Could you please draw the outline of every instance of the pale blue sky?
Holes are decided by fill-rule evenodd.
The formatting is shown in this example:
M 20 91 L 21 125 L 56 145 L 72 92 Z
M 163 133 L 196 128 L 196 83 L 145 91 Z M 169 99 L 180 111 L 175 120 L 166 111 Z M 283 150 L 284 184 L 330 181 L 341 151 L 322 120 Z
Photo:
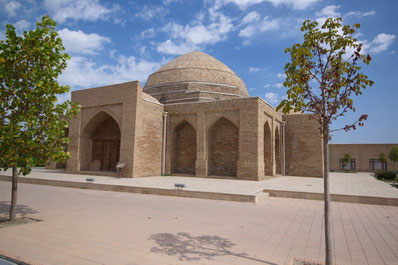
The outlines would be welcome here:
M 19 32 L 33 28 L 35 21 L 45 14 L 49 14 L 58 24 L 57 28 L 67 50 L 72 57 L 64 74 L 60 77 L 60 81 L 71 86 L 73 90 L 135 80 L 145 83 L 147 76 L 163 64 L 181 54 L 194 50 L 198 50 L 208 53 L 226 64 L 244 80 L 251 96 L 259 96 L 276 106 L 286 91 L 283 85 L 283 68 L 289 58 L 283 51 L 295 43 L 301 42 L 302 34 L 299 30 L 304 19 L 323 21 L 327 17 L 343 17 L 345 24 L 361 23 L 361 28 L 356 35 L 373 58 L 371 65 L 362 69 L 376 84 L 354 100 L 357 111 L 335 122 L 334 127 L 340 127 L 353 121 L 363 113 L 369 114 L 369 118 L 365 125 L 356 131 L 335 133 L 332 143 L 398 143 L 398 111 L 397 102 L 398 66 L 397 23 L 398 1 L 394 0 L 360 0 L 342 1 L 320 0 L 181 0 L 135 1 L 65 0 L 0 0 L 0 39 L 4 39 L 5 24 L 9 23 L 14 24 Z

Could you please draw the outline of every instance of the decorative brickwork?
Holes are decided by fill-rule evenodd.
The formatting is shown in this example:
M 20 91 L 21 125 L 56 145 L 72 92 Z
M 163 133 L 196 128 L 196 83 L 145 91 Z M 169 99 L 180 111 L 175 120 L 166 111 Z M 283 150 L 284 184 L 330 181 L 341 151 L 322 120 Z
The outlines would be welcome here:
M 210 128 L 209 133 L 209 175 L 222 176 L 237 176 L 238 145 L 238 128 L 230 121 L 224 118 L 221 118 Z
M 172 173 L 183 174 L 195 174 L 196 152 L 196 134 L 194 128 L 188 122 L 184 121 L 174 129 L 173 138 L 173 143 L 172 169 Z

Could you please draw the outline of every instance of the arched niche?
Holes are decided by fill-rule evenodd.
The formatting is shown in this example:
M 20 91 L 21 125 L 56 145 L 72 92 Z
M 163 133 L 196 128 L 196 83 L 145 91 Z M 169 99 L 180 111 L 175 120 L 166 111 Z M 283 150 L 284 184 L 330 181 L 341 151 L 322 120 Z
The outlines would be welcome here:
M 264 123 L 263 132 L 263 144 L 264 164 L 264 174 L 267 176 L 271 176 L 273 175 L 272 158 L 272 138 L 271 129 L 268 121 Z
M 191 124 L 185 120 L 181 122 L 174 128 L 172 136 L 172 144 L 171 167 L 171 174 L 188 174 L 193 175 L 195 174 L 196 156 L 196 134 L 195 130 Z
M 209 128 L 208 135 L 208 175 L 219 176 L 228 176 L 237 177 L 238 146 L 239 139 L 238 136 L 238 127 L 228 119 L 223 117 L 218 120 Z
M 115 171 L 116 164 L 119 160 L 120 152 L 120 142 L 121 134 L 119 126 L 115 119 L 111 115 L 101 110 L 90 119 L 83 130 L 81 141 L 81 151 L 80 155 L 81 161 L 81 170 L 102 171 Z

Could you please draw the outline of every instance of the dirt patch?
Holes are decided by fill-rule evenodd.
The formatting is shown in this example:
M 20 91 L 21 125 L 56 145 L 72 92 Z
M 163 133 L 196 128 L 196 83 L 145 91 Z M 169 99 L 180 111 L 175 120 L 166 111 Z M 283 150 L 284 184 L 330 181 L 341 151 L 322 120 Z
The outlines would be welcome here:
M 13 226 L 25 224 L 42 221 L 42 220 L 31 218 L 26 217 L 23 217 L 19 218 L 14 219 L 16 220 L 10 221 L 7 219 L 0 219 L 0 229 L 3 228 L 11 227 Z

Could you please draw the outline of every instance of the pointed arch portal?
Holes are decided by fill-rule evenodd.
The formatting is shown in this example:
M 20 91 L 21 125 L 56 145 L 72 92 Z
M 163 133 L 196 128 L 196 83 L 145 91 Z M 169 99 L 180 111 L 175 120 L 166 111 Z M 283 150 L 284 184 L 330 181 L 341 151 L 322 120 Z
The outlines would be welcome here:
M 172 157 L 171 172 L 179 174 L 195 174 L 196 156 L 196 133 L 194 129 L 191 124 L 186 121 L 184 121 L 177 126 L 176 126 L 173 132 L 173 140 Z
M 111 116 L 105 112 L 99 112 L 88 122 L 84 130 L 82 148 L 82 161 L 87 162 L 81 166 L 83 170 L 104 171 L 115 171 L 116 164 L 119 160 L 120 152 L 120 142 L 121 134 L 119 126 L 112 116 Z
M 209 130 L 208 147 L 208 169 L 209 175 L 222 176 L 230 176 L 237 177 L 238 146 L 238 127 L 229 120 L 225 118 L 221 118 L 211 126 Z

